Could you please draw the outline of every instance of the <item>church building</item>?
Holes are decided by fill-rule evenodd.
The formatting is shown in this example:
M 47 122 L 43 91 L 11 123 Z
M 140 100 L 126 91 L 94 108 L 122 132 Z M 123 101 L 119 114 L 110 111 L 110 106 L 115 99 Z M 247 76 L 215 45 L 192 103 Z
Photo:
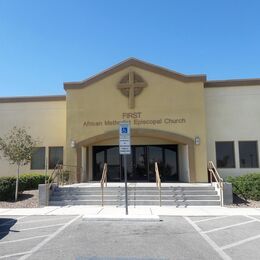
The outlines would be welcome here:
M 88 182 L 100 180 L 105 161 L 108 167 L 108 180 L 112 182 L 119 182 L 124 180 L 123 162 L 119 152 L 119 123 L 125 121 L 130 122 L 131 128 L 131 155 L 128 156 L 127 163 L 128 180 L 134 182 L 155 182 L 154 163 L 158 163 L 162 182 L 208 182 L 207 162 L 213 161 L 222 177 L 240 175 L 252 172 L 260 172 L 259 166 L 260 118 L 260 79 L 228 80 L 208 81 L 205 75 L 186 75 L 133 58 L 130 58 L 85 80 L 64 83 L 66 95 L 60 96 L 11 97 L 0 99 L 0 137 L 4 136 L 14 126 L 26 128 L 33 138 L 39 139 L 39 146 L 32 158 L 31 164 L 22 168 L 22 172 L 32 172 L 51 173 L 57 162 L 73 167 L 75 173 L 73 178 L 75 182 Z M 0 176 L 6 176 L 15 175 L 16 169 L 3 158 L 0 161 Z

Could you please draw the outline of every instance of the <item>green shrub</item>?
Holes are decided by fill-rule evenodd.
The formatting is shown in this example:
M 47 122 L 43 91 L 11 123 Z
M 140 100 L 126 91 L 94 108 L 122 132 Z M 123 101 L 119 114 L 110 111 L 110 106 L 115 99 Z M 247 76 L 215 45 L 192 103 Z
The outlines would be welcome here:
M 19 179 L 19 192 L 24 192 L 22 191 L 29 190 L 38 189 L 38 185 L 40 184 L 44 184 L 45 182 L 45 175 L 32 173 L 33 174 L 22 174 Z M 14 198 L 15 193 L 16 177 L 0 177 L 0 200 L 13 200 Z
M 10 200 L 14 199 L 15 193 L 16 178 L 14 177 L 0 177 L 0 201 L 5 200 Z
M 233 189 L 233 193 L 234 193 L 239 196 L 239 195 L 244 197 L 245 199 L 260 200 L 260 173 L 251 173 L 242 176 L 234 177 L 227 177 L 226 180 L 231 183 L 232 183 Z
M 40 184 L 44 184 L 45 182 L 45 175 L 32 173 L 33 174 L 24 174 L 20 176 L 19 181 L 19 191 L 31 190 L 38 189 L 38 185 Z

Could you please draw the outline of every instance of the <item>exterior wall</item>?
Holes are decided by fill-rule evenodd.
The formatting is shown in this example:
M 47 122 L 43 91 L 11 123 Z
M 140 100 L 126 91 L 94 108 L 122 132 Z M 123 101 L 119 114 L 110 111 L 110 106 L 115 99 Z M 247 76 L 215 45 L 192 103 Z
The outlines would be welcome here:
M 66 150 L 68 159 L 67 164 L 75 165 L 77 162 L 76 149 L 71 147 L 71 141 L 81 142 L 89 138 L 109 132 L 109 131 L 118 130 L 118 124 L 106 125 L 104 120 L 117 121 L 127 120 L 131 121 L 132 128 L 139 129 L 152 129 L 179 134 L 194 140 L 196 136 L 200 136 L 200 144 L 194 146 L 195 154 L 195 159 L 196 181 L 200 182 L 207 181 L 206 160 L 206 141 L 205 118 L 204 93 L 204 87 L 203 82 L 183 82 L 135 67 L 131 67 L 122 70 L 107 77 L 84 88 L 67 90 L 67 146 Z M 139 96 L 135 97 L 135 109 L 128 109 L 128 98 L 122 95 L 117 88 L 118 81 L 129 72 L 129 69 L 133 70 L 143 78 L 148 84 L 148 85 Z M 128 118 L 123 117 L 123 113 L 135 113 L 133 112 L 141 113 L 139 120 L 161 120 L 161 124 L 135 124 L 135 119 Z M 184 119 L 185 122 L 180 123 L 167 123 L 167 119 Z M 140 144 L 144 141 L 135 139 L 133 144 Z M 89 126 L 87 122 L 94 122 L 97 126 Z
M 43 146 L 46 147 L 46 155 L 48 158 L 48 146 L 63 146 L 65 149 L 66 137 L 66 101 L 39 101 L 37 102 L 22 102 L 0 103 L 0 120 L 1 124 L 0 131 L 0 136 L 2 137 L 11 129 L 15 126 L 20 127 L 25 127 L 32 136 L 34 138 L 40 141 L 39 146 Z M 0 159 L 0 176 L 10 176 L 16 174 L 16 167 L 8 165 L 10 164 L 4 159 Z M 30 170 L 30 165 L 21 167 L 21 173 L 36 172 L 44 173 L 46 170 Z
M 260 161 L 259 147 L 260 143 L 260 121 L 259 117 L 260 113 L 260 86 L 245 86 L 237 87 L 219 87 L 205 88 L 206 112 L 208 151 L 208 160 L 212 160 L 216 165 L 216 160 L 215 141 L 234 141 L 235 145 L 235 162 L 236 168 L 230 169 L 219 169 L 220 174 L 223 176 L 235 176 L 251 172 L 260 172 L 260 168 L 252 169 L 240 168 L 239 163 L 239 158 L 238 141 L 258 141 L 258 149 L 259 163 Z

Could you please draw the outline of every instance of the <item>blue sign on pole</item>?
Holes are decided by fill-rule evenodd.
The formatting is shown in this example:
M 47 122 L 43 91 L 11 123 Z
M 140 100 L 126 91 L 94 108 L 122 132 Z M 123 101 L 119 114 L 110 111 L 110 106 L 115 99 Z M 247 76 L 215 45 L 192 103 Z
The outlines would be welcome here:
M 130 132 L 130 123 L 126 122 L 123 122 L 119 124 L 119 150 L 121 155 L 127 154 L 131 154 L 131 149 Z

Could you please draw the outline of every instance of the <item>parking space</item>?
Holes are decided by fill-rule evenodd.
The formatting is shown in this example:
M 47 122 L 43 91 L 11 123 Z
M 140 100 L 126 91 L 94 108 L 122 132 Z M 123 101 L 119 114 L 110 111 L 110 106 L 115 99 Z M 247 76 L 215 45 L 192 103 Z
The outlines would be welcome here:
M 260 216 L 203 216 L 191 217 L 161 216 L 162 222 L 135 222 L 83 221 L 80 215 L 74 216 L 0 216 L 0 259 L 38 259 L 74 259 L 78 260 L 99 259 L 123 260 L 130 259 L 148 260 L 155 259 L 227 259 L 245 259 L 255 260 L 260 259 Z
M 53 236 L 54 233 L 59 231 L 62 228 L 76 216 L 9 216 L 1 216 L 0 221 L 0 259 L 17 259 L 24 256 L 30 255 L 36 247 Z
M 227 216 L 205 217 L 185 217 L 186 219 L 194 228 L 215 250 L 223 259 L 260 259 L 260 252 L 259 248 L 260 240 L 260 216 L 249 216 L 245 215 L 243 216 Z

